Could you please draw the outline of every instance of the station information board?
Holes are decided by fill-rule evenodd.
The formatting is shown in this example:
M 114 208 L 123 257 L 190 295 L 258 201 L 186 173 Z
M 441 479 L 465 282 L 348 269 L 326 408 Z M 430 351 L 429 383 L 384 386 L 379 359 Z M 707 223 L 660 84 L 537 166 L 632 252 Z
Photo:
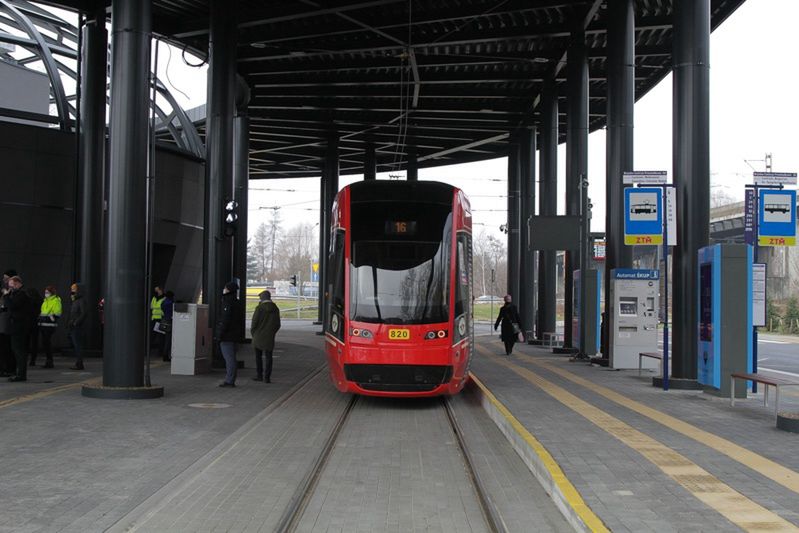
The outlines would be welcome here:
M 624 241 L 626 245 L 660 245 L 663 241 L 663 201 L 662 188 L 652 188 L 640 187 L 638 188 L 626 188 L 624 202 L 625 207 L 624 230 Z
M 758 227 L 758 245 L 763 246 L 792 246 L 796 244 L 796 190 L 774 190 L 764 189 L 759 192 Z

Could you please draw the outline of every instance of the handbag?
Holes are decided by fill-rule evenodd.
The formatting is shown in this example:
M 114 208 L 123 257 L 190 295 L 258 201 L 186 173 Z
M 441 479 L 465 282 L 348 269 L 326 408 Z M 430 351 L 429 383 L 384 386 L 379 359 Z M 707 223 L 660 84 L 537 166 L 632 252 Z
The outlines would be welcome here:
M 166 334 L 171 332 L 171 322 L 163 321 L 159 321 L 157 324 L 157 332 L 162 334 Z
M 518 323 L 512 322 L 511 325 L 512 323 L 513 332 L 516 337 L 518 342 L 522 343 L 525 341 L 524 334 L 521 329 Z

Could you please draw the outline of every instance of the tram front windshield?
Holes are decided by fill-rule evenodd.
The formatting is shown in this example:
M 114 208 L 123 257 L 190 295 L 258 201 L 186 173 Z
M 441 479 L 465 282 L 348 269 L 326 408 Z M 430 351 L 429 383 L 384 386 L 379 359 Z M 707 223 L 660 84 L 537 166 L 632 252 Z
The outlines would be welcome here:
M 352 234 L 350 280 L 350 318 L 355 321 L 390 324 L 421 324 L 447 322 L 449 318 L 449 274 L 452 227 L 451 207 L 438 204 L 413 205 L 379 202 L 352 210 Z

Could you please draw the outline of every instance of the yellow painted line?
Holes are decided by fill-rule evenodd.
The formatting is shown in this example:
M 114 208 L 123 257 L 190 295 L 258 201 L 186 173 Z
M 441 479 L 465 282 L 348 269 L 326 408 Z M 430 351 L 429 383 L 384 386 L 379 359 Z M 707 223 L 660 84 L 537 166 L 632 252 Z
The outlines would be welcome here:
M 565 406 L 574 411 L 629 447 L 642 455 L 698 499 L 742 529 L 755 532 L 764 531 L 799 531 L 797 527 L 733 489 L 699 466 L 662 443 L 585 401 L 557 385 L 548 381 L 532 371 L 495 356 L 488 350 L 481 346 L 480 351 L 502 365 L 538 387 Z
M 43 398 L 62 392 L 80 387 L 84 385 L 92 385 L 101 382 L 101 378 L 94 378 L 80 382 L 67 384 L 50 388 L 37 392 L 0 401 L 0 409 Z
M 79 382 L 66 384 L 50 388 L 33 393 L 15 397 L 0 401 L 0 409 L 43 398 L 66 391 L 81 387 L 85 385 L 96 385 L 102 383 L 102 377 L 97 377 Z M 151 369 L 164 366 L 165 362 L 155 362 L 150 365 Z
M 600 519 L 583 500 L 580 494 L 566 476 L 558 464 L 547 450 L 511 413 L 474 374 L 470 374 L 473 382 L 481 389 L 482 393 L 488 400 L 507 421 L 516 432 L 537 455 L 559 489 L 568 504 L 592 532 L 605 532 L 610 531 Z
M 715 434 L 709 432 L 625 396 L 619 393 L 580 377 L 545 361 L 527 360 L 590 390 L 614 402 L 651 419 L 679 433 L 711 448 L 766 477 L 798 494 L 799 494 L 799 473 Z

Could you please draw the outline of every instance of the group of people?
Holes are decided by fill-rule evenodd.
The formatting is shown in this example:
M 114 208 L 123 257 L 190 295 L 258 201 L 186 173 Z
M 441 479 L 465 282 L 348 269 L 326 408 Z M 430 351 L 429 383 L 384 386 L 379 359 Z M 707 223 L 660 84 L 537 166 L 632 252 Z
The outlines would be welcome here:
M 256 376 L 252 379 L 270 384 L 273 364 L 273 353 L 276 333 L 281 326 L 279 309 L 271 299 L 270 291 L 264 290 L 259 295 L 259 303 L 253 314 L 251 328 L 252 341 L 256 364 Z M 237 375 L 236 342 L 239 341 L 244 318 L 241 308 L 237 303 L 237 295 L 239 288 L 235 282 L 229 282 L 223 289 L 221 314 L 214 328 L 214 340 L 219 343 L 219 348 L 225 361 L 226 371 L 225 380 L 218 386 L 223 387 L 234 387 Z
M 22 279 L 14 269 L 4 271 L 0 294 L 0 377 L 8 377 L 10 382 L 23 382 L 27 380 L 27 366 L 35 367 L 38 354 L 40 335 L 45 354 L 44 368 L 53 368 L 52 337 L 60 323 L 63 312 L 63 305 L 55 287 L 51 285 L 45 287 L 43 297 L 34 287 L 25 287 Z M 70 286 L 70 297 L 72 301 L 67 319 L 68 335 L 74 348 L 76 360 L 72 370 L 83 370 L 83 365 L 81 348 L 84 325 L 87 315 L 80 288 L 76 283 Z

